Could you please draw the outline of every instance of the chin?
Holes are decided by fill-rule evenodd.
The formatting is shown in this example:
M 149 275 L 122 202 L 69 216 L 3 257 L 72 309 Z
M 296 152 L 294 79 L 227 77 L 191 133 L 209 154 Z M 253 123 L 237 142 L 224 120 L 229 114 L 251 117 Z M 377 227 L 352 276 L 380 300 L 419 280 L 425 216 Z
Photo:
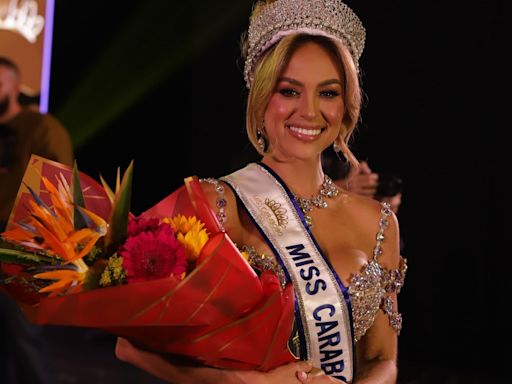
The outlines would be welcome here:
M 300 161 L 304 161 L 311 160 L 319 158 L 321 151 L 318 149 L 305 150 L 303 149 L 292 150 L 288 149 L 286 152 L 282 151 L 271 155 L 276 159 L 283 162 L 296 160 Z

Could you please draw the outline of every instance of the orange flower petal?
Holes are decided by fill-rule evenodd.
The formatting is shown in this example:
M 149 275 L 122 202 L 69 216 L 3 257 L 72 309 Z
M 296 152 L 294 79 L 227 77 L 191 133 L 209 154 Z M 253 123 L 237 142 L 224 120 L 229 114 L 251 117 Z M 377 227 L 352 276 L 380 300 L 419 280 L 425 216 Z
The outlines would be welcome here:
M 47 244 L 51 251 L 66 260 L 70 259 L 74 256 L 74 252 L 69 245 L 56 238 L 56 236 L 40 224 L 36 222 L 34 225 L 36 225 L 39 232 L 44 239 L 45 244 Z
M 91 238 L 91 239 L 78 254 L 74 257 L 72 261 L 83 258 L 85 256 L 89 253 L 96 243 L 101 236 L 98 234 Z
M 76 271 L 70 270 L 57 270 L 55 271 L 45 272 L 34 275 L 34 277 L 41 279 L 60 280 L 83 280 L 84 278 L 84 274 Z

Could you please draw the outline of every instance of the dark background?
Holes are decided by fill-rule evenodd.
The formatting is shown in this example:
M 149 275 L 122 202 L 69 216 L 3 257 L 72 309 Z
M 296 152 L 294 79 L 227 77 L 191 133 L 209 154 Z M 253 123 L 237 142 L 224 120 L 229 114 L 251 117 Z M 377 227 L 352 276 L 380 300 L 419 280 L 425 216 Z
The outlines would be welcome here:
M 395 172 L 404 180 L 404 195 L 399 217 L 409 268 L 405 286 L 400 295 L 400 308 L 405 319 L 399 348 L 400 383 L 501 383 L 511 379 L 507 369 L 511 357 L 505 309 L 510 306 L 509 225 L 506 219 L 508 190 L 503 185 L 508 173 L 504 110 L 504 1 L 430 1 L 348 1 L 368 29 L 366 47 L 361 59 L 362 83 L 366 96 L 360 125 L 354 139 L 353 150 L 377 172 Z M 253 153 L 244 135 L 245 90 L 238 44 L 250 11 L 250 2 L 238 0 L 182 2 L 157 0 L 115 2 L 98 0 L 79 2 L 56 0 L 50 110 L 67 126 L 73 137 L 79 169 L 94 177 L 101 174 L 111 181 L 118 165 L 123 170 L 133 158 L 135 162 L 133 212 L 142 212 L 174 190 L 187 175 L 220 176 L 232 170 L 240 159 Z M 60 383 L 105 382 L 154 382 L 113 357 L 113 337 L 57 328 L 48 328 L 51 366 Z

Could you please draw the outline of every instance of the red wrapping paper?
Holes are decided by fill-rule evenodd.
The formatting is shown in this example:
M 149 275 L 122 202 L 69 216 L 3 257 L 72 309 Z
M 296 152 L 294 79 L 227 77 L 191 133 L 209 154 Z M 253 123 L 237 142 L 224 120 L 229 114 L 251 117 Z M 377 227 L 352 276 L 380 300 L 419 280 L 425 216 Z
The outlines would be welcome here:
M 72 168 L 68 166 L 33 154 L 30 159 L 20 186 L 14 206 L 7 224 L 7 229 L 10 229 L 14 223 L 22 220 L 29 214 L 27 202 L 31 197 L 28 186 L 46 203 L 50 203 L 48 192 L 42 182 L 42 176 L 53 181 L 62 174 L 62 175 L 69 183 L 71 179 Z M 111 208 L 111 204 L 102 185 L 86 174 L 80 171 L 80 181 L 82 188 L 86 205 L 91 211 L 104 218 L 109 216 Z
M 294 297 L 291 285 L 282 290 L 276 275 L 266 271 L 259 277 L 242 256 L 227 234 L 220 231 L 219 222 L 205 197 L 198 179 L 193 177 L 185 179 L 184 185 L 141 215 L 145 217 L 170 217 L 180 214 L 187 216 L 194 215 L 204 223 L 210 237 L 200 254 L 198 265 L 183 281 L 173 277 L 98 289 L 51 298 L 40 295 L 36 300 L 28 300 L 13 289 L 7 292 L 17 299 L 27 317 L 34 323 L 99 328 L 130 340 L 140 347 L 156 352 L 184 355 L 210 366 L 226 368 L 268 370 L 295 359 L 286 346 L 291 333 L 294 314 Z M 89 191 L 88 196 L 97 196 L 92 199 L 86 199 L 86 207 L 106 219 L 110 211 L 105 193 L 100 185 L 86 175 L 80 174 L 81 184 Z M 69 180 L 71 172 L 65 166 L 39 158 L 28 167 L 36 165 L 42 172 L 27 169 L 26 175 L 30 175 L 32 185 L 37 185 L 41 196 L 45 195 L 44 186 L 37 182 L 37 176 L 55 174 L 64 169 L 63 176 Z M 21 196 L 11 217 L 21 219 L 26 212 L 23 203 L 26 191 L 20 188 Z M 7 272 L 20 266 L 3 265 L 3 269 Z

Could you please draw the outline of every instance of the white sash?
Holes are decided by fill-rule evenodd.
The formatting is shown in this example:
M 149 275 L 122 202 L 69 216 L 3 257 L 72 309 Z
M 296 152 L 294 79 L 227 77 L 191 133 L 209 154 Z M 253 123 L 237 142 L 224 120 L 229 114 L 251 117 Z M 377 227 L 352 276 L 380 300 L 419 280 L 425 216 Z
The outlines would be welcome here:
M 221 179 L 232 187 L 243 203 L 285 269 L 293 284 L 300 314 L 302 340 L 305 344 L 305 355 L 300 358 L 311 360 L 315 366 L 321 367 L 326 374 L 351 383 L 353 374 L 353 343 L 351 317 L 348 293 L 335 272 L 323 256 L 312 235 L 304 224 L 304 217 L 294 202 L 288 189 L 272 171 L 265 166 L 252 163 L 242 169 Z

